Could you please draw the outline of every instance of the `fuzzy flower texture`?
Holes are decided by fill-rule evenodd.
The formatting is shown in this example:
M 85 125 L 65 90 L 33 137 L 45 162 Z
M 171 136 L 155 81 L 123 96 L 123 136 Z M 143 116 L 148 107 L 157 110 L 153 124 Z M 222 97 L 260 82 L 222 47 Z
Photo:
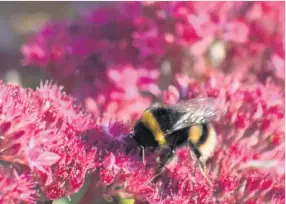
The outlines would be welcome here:
M 138 203 L 164 204 L 191 203 L 211 204 L 216 203 L 266 203 L 281 204 L 285 202 L 284 106 L 285 99 L 284 76 L 284 2 L 126 2 L 104 5 L 99 7 L 90 13 L 69 21 L 50 22 L 26 44 L 22 48 L 25 65 L 34 66 L 48 72 L 62 88 L 49 82 L 43 83 L 35 91 L 18 86 L 0 83 L 0 203 L 32 203 L 68 197 L 79 191 L 85 182 L 86 187 L 79 203 L 84 204 L 103 199 L 110 201 L 117 197 L 132 198 Z M 177 150 L 175 159 L 168 164 L 165 169 L 154 182 L 148 182 L 154 175 L 159 151 L 146 151 L 146 165 L 139 156 L 139 147 L 129 135 L 133 125 L 145 109 L 154 102 L 172 104 L 198 97 L 212 97 L 217 99 L 225 109 L 225 113 L 219 120 L 214 122 L 218 143 L 213 155 L 207 160 L 207 174 L 213 186 L 208 184 L 195 164 L 196 159 L 186 146 Z

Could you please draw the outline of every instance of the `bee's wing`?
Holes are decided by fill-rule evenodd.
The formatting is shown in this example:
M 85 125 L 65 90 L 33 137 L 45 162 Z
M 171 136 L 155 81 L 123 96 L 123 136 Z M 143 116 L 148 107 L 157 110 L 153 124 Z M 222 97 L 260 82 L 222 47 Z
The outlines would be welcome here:
M 180 113 L 181 116 L 179 120 L 175 122 L 175 123 L 172 127 L 167 133 L 171 133 L 178 130 L 192 125 L 204 123 L 216 120 L 218 120 L 222 114 L 224 114 L 225 110 L 222 103 L 221 102 L 213 98 L 195 98 L 197 99 L 193 99 L 170 106 L 172 110 L 178 113 Z

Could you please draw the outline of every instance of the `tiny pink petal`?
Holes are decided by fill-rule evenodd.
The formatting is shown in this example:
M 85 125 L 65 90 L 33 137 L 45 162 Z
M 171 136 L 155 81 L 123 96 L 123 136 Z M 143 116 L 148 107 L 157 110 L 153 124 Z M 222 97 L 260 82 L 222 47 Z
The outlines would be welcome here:
M 41 154 L 40 154 L 37 159 L 37 163 L 38 163 L 44 166 L 50 166 L 54 164 L 60 160 L 61 156 L 55 153 L 51 152 L 45 152 Z

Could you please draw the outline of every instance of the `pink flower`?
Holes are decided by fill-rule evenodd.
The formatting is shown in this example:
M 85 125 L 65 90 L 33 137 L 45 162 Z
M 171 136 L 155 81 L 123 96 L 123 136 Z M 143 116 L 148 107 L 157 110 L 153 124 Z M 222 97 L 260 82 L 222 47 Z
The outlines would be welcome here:
M 9 168 L 4 168 L 1 164 L 0 169 L 0 185 L 1 189 L 0 196 L 0 203 L 7 203 L 11 202 L 16 203 L 16 204 L 25 202 L 26 203 L 36 203 L 36 196 L 37 194 L 35 188 L 35 184 L 36 184 L 33 180 L 32 175 L 30 174 L 23 173 L 19 175 L 15 169 Z
M 122 116 L 127 119 L 129 113 L 132 119 L 142 108 L 147 107 L 150 103 L 150 97 L 139 97 L 139 93 L 147 91 L 157 95 L 161 92 L 156 83 L 159 75 L 157 68 L 157 59 L 152 60 L 143 58 L 137 48 L 133 46 L 133 32 L 136 28 L 132 15 L 136 16 L 141 9 L 138 3 L 129 3 L 127 4 L 120 4 L 99 8 L 87 15 L 83 16 L 78 20 L 73 22 L 68 22 L 50 23 L 45 27 L 27 44 L 23 46 L 22 50 L 25 57 L 25 64 L 37 64 L 52 74 L 54 78 L 64 85 L 67 92 L 71 93 L 80 100 L 84 101 L 88 98 L 92 99 L 96 104 L 100 111 L 96 113 L 100 115 L 112 113 L 115 116 L 118 109 L 126 108 L 131 104 L 135 105 L 128 110 L 124 115 L 118 113 L 118 117 Z M 121 102 L 116 102 L 112 104 L 106 104 L 106 101 L 112 99 L 118 100 L 119 97 Z M 138 106 L 134 104 L 143 105 L 141 109 L 136 110 Z M 87 107 L 91 112 L 96 112 Z M 125 104 L 121 104 L 125 98 Z
M 0 155 L 0 160 L 5 163 L 19 165 L 21 171 L 26 171 L 35 178 L 35 183 L 38 183 L 48 198 L 55 199 L 78 191 L 83 184 L 86 171 L 90 168 L 94 150 L 87 147 L 81 138 L 84 132 L 93 127 L 92 118 L 81 111 L 80 107 L 75 105 L 73 99 L 65 94 L 55 85 L 48 83 L 41 85 L 41 87 L 34 91 L 13 85 L 6 85 L 1 82 L 0 88 L 1 102 L 1 112 L 0 126 L 1 132 Z M 23 179 L 20 175 L 19 179 Z
M 228 24 L 225 27 L 224 39 L 228 41 L 228 40 L 232 40 L 237 43 L 242 43 L 247 42 L 248 38 L 248 34 L 249 32 L 248 28 L 246 24 L 241 22 L 232 22 Z

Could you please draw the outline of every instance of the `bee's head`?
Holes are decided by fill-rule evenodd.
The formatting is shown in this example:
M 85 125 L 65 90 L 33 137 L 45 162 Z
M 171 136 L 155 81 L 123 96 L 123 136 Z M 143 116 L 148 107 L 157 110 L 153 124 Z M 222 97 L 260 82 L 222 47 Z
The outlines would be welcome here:
M 140 145 L 145 146 L 158 146 L 157 142 L 154 139 L 152 132 L 140 121 L 138 121 L 135 126 L 133 132 L 133 137 L 136 142 Z

